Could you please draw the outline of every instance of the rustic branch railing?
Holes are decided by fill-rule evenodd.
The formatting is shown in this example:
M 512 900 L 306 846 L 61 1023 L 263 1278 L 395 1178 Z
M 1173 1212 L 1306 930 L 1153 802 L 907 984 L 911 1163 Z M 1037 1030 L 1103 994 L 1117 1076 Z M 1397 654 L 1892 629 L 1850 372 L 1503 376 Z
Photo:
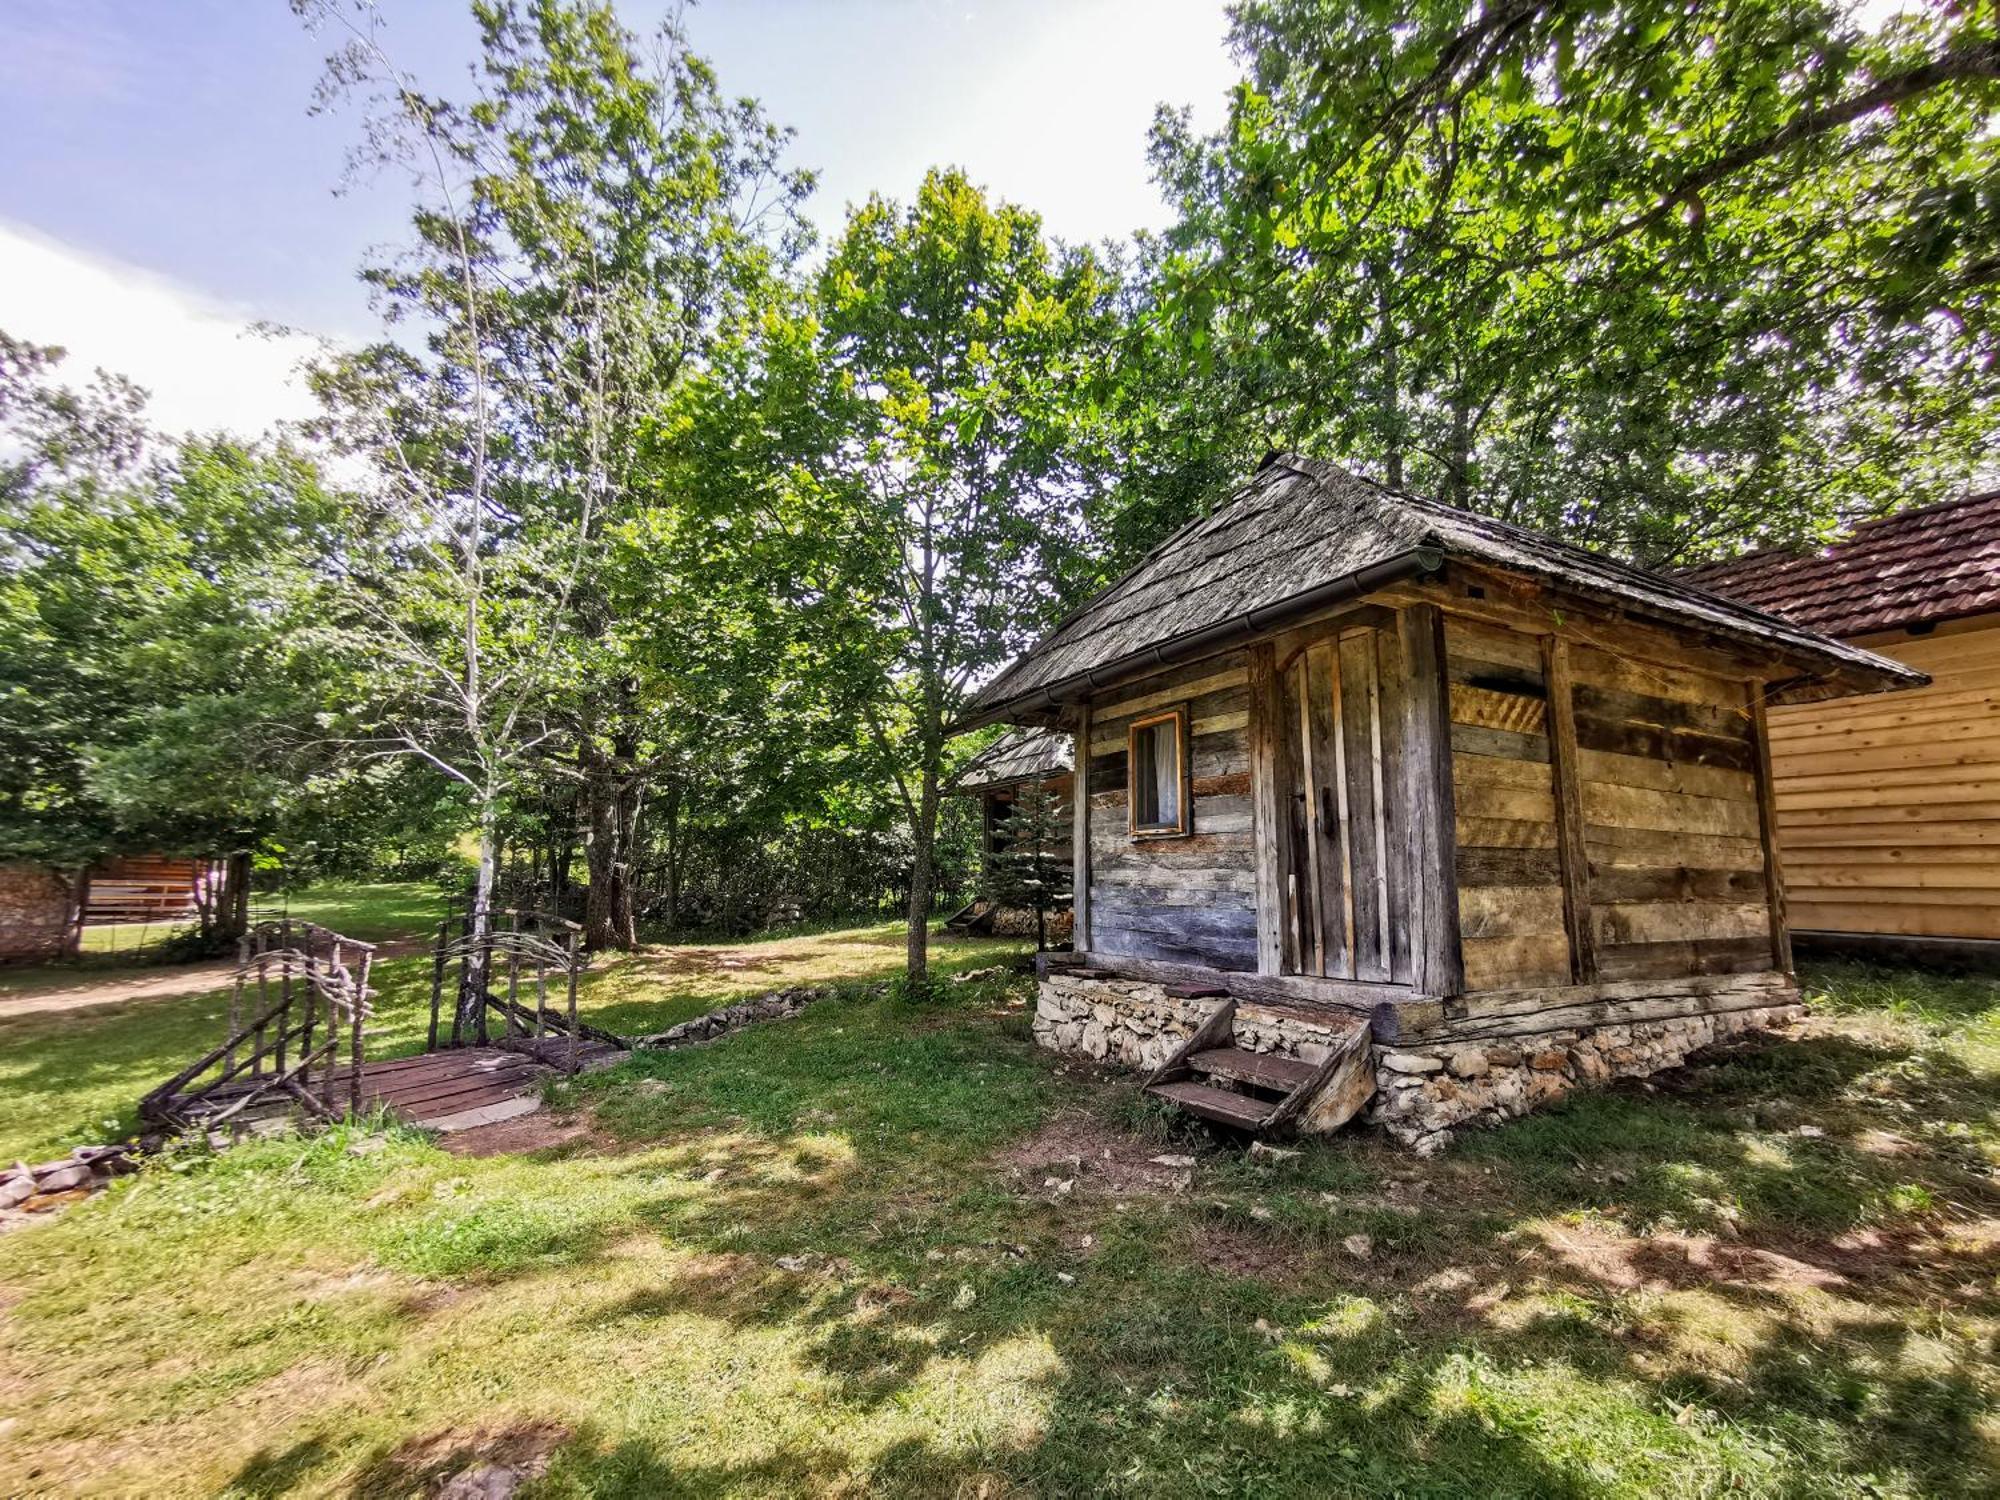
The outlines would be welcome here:
M 626 1049 L 625 1039 L 578 1021 L 577 990 L 582 966 L 580 925 L 555 915 L 513 908 L 494 909 L 483 923 L 477 908 L 440 922 L 433 952 L 431 1011 L 427 1049 L 480 1045 L 518 1046 L 546 1063 L 554 1061 L 551 1037 L 568 1039 L 561 1065 L 568 1074 L 580 1071 L 580 1045 L 585 1036 Z M 550 1009 L 548 992 L 552 979 L 564 988 L 564 1010 Z M 498 1013 L 505 1025 L 502 1037 L 489 1036 L 488 1012 Z M 472 1036 L 466 1036 L 463 1016 L 468 1010 L 477 1017 Z M 462 1006 L 457 1001 L 470 993 L 478 997 L 477 1007 Z M 443 1041 L 447 1000 L 451 1000 L 449 1038 Z M 522 1003 L 523 986 L 533 987 L 533 1005 Z M 454 962 L 458 968 L 455 986 L 445 982 Z
M 375 948 L 313 923 L 282 918 L 257 924 L 241 939 L 225 1040 L 140 1101 L 141 1118 L 172 1129 L 217 1125 L 282 1096 L 308 1114 L 331 1120 L 360 1112 L 364 1021 L 371 1012 L 369 978 Z

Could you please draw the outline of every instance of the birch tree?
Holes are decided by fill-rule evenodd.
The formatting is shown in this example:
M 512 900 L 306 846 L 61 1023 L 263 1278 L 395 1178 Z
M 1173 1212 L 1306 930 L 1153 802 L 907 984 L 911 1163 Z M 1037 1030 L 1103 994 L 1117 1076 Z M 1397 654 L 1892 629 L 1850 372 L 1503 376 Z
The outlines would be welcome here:
M 591 878 L 586 937 L 595 946 L 634 940 L 627 861 L 646 779 L 656 767 L 649 730 L 665 706 L 648 688 L 620 609 L 626 537 L 651 507 L 675 504 L 641 468 L 647 433 L 682 381 L 703 368 L 715 338 L 771 288 L 807 242 L 796 210 L 810 179 L 781 165 L 787 139 L 751 101 L 728 101 L 673 19 L 644 44 L 602 3 L 475 4 L 483 48 L 473 96 L 463 104 L 427 95 L 392 65 L 374 8 L 308 4 L 307 14 L 344 34 L 323 102 L 365 98 L 371 111 L 358 166 L 404 166 L 417 190 L 409 251 L 366 270 L 388 323 L 423 336 L 421 356 L 387 343 L 354 359 L 324 386 L 403 498 L 409 535 L 427 540 L 426 561 L 444 564 L 467 623 L 441 655 L 433 631 L 383 633 L 416 676 L 453 683 L 421 704 L 464 753 L 449 757 L 407 721 L 389 744 L 466 781 L 490 826 L 529 770 L 578 782 Z M 480 863 L 479 904 L 491 889 L 490 848 Z

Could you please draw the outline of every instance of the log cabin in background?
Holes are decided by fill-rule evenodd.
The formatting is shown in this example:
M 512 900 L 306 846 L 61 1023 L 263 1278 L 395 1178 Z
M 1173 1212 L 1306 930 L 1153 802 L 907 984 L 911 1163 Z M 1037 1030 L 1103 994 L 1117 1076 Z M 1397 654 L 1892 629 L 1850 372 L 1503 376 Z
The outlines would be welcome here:
M 953 789 L 956 794 L 978 798 L 981 806 L 981 854 L 986 869 L 1010 847 L 1009 829 L 1017 799 L 1024 788 L 1036 787 L 1057 799 L 1068 822 L 1059 839 L 1066 849 L 1073 848 L 1072 739 L 1066 734 L 1040 727 L 1010 730 L 977 755 L 961 773 Z M 945 922 L 948 929 L 956 932 L 1021 936 L 1037 935 L 1036 912 L 996 901 L 983 893 Z M 1070 942 L 1072 915 L 1066 903 L 1061 910 L 1046 913 L 1045 937 L 1053 945 Z
M 77 955 L 85 927 L 173 925 L 199 918 L 232 891 L 239 905 L 247 902 L 248 857 L 206 858 L 142 854 L 109 856 L 82 870 L 65 870 L 24 860 L 0 865 L 0 962 L 41 961 Z
M 1770 616 L 1491 520 L 1387 490 L 1321 462 L 1285 455 L 1208 517 L 1183 529 L 980 691 L 962 727 L 1001 722 L 1061 728 L 1075 737 L 1075 800 L 1088 814 L 1075 848 L 1075 955 L 1044 961 L 1035 1029 L 1041 1043 L 1145 1069 L 1150 1092 L 1194 1114 L 1258 1133 L 1332 1130 L 1360 1112 L 1419 1149 L 1435 1148 L 1460 1124 L 1515 1115 L 1571 1087 L 1667 1067 L 1714 1038 L 1790 1019 L 1796 1006 L 1763 747 L 1766 702 L 1921 685 L 1921 673 Z
M 1885 699 L 1861 698 L 1773 708 L 1770 724 L 1778 829 L 1796 935 L 1823 947 L 2000 961 L 2000 490 L 1859 525 L 1847 540 L 1810 555 L 1766 552 L 1691 571 L 1685 576 L 1706 588 L 1911 665 L 1932 677 L 1929 687 Z

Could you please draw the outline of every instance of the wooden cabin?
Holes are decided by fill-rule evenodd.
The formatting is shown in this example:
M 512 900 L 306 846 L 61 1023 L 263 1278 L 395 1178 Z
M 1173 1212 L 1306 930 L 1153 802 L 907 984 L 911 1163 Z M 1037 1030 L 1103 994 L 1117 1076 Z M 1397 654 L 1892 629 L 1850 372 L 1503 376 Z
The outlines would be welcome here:
M 981 690 L 961 727 L 1001 721 L 1061 729 L 1074 739 L 1075 802 L 1088 813 L 1075 847 L 1074 956 L 1044 964 L 1035 1030 L 1042 1044 L 1144 1069 L 1151 1092 L 1193 1113 L 1253 1132 L 1334 1129 L 1359 1112 L 1422 1150 L 1440 1146 L 1460 1124 L 1512 1116 L 1573 1086 L 1667 1067 L 1716 1038 L 1790 1019 L 1796 1004 L 1766 757 L 1767 704 L 1922 684 L 1922 673 L 1780 619 L 1492 520 L 1385 489 L 1313 459 L 1277 457 L 1214 513 L 1180 531 Z
M 981 810 L 981 851 L 987 862 L 1006 851 L 1012 843 L 1009 832 L 1017 799 L 1024 788 L 1037 787 L 1056 797 L 1069 823 L 1060 842 L 1073 847 L 1072 740 L 1068 734 L 1046 728 L 1025 728 L 1008 731 L 983 750 L 962 771 L 952 789 L 957 794 L 978 798 Z M 1034 937 L 1038 929 L 1034 911 L 1000 905 L 982 896 L 947 921 L 947 928 L 958 931 Z M 1071 936 L 1071 912 L 1066 909 L 1046 915 L 1046 939 L 1052 944 L 1068 943 Z
M 1930 676 L 1930 686 L 1888 698 L 1865 697 L 1774 707 L 1769 717 L 1777 826 L 1796 936 L 1824 947 L 2000 961 L 2000 490 L 1863 524 L 1844 540 L 1813 554 L 1765 552 L 1689 572 L 1698 585 L 1904 663 Z

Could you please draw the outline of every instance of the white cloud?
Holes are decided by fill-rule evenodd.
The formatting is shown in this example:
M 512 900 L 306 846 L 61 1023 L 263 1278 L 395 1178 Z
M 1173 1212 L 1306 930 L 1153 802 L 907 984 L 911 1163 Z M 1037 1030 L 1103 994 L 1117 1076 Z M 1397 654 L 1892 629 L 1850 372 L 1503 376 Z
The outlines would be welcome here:
M 297 333 L 273 337 L 253 332 L 254 314 L 224 305 L 152 272 L 69 246 L 23 226 L 0 220 L 0 328 L 17 338 L 64 347 L 69 355 L 61 369 L 70 384 L 82 383 L 96 367 L 127 376 L 149 390 L 151 420 L 168 431 L 225 429 L 246 437 L 259 435 L 277 421 L 308 416 L 314 406 L 296 367 L 319 349 L 317 341 Z

